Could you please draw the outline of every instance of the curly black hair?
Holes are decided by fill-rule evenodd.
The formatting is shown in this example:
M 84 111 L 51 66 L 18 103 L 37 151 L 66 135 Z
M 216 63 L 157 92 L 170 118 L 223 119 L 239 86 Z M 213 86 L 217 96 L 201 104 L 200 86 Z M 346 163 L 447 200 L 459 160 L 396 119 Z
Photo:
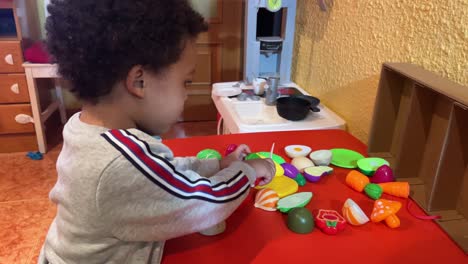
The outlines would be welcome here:
M 102 97 L 111 92 L 113 86 L 119 81 L 124 79 L 132 67 L 136 65 L 141 65 L 157 73 L 178 60 L 182 52 L 187 39 L 194 38 L 200 33 L 207 30 L 207 25 L 202 16 L 194 10 L 186 0 L 52 0 L 48 7 L 50 15 L 46 20 L 47 40 L 47 47 L 54 60 L 58 65 L 59 74 L 71 83 L 71 91 L 82 100 L 96 103 Z

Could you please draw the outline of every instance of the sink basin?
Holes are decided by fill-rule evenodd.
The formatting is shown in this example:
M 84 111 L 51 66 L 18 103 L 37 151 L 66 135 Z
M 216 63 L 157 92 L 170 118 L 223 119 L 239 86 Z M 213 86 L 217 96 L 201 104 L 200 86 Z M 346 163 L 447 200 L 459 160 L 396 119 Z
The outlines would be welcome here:
M 232 108 L 238 119 L 242 122 L 248 125 L 267 124 L 277 124 L 288 123 L 288 120 L 284 119 L 277 114 L 276 106 L 268 106 L 262 101 L 242 102 L 232 102 L 233 107 Z
M 327 129 L 345 129 L 346 122 L 322 104 L 318 107 L 322 110 L 318 113 L 310 112 L 306 119 L 296 122 L 285 119 L 279 116 L 275 106 L 266 105 L 263 96 L 260 101 L 255 101 L 248 98 L 246 101 L 240 101 L 234 96 L 218 96 L 212 92 L 212 99 L 219 113 L 223 119 L 223 133 L 246 133 L 272 131 L 304 130 Z M 280 87 L 280 96 L 297 95 L 308 95 L 306 92 L 294 83 L 290 83 Z M 237 81 L 236 82 L 220 83 L 214 85 L 223 85 L 227 87 L 238 85 Z M 242 87 L 244 93 L 253 94 L 252 87 Z M 218 131 L 219 135 L 222 132 Z

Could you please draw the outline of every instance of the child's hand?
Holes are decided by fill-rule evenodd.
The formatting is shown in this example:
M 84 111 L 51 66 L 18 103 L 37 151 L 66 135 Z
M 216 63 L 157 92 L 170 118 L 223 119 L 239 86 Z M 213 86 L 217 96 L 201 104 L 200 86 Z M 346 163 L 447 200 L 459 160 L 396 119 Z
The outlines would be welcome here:
M 228 167 L 232 162 L 237 161 L 241 161 L 251 152 L 249 147 L 247 145 L 243 144 L 241 144 L 230 154 L 228 155 L 220 161 L 220 168 L 223 169 Z
M 275 175 L 276 171 L 276 168 L 274 163 L 271 159 L 267 158 L 268 159 L 255 159 L 244 161 L 248 164 L 256 171 L 258 185 L 262 186 L 267 184 L 271 182 L 271 181 Z

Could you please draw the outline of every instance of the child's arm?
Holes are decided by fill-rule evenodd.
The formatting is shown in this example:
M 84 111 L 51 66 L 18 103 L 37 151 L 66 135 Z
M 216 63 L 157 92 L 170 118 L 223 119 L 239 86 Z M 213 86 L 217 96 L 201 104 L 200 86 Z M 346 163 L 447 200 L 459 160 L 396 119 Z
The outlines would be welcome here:
M 204 177 L 210 177 L 220 170 L 220 161 L 216 159 L 212 159 L 200 160 L 195 157 L 176 157 L 170 162 L 179 170 L 191 170 L 196 172 Z
M 96 205 L 102 220 L 108 223 L 110 233 L 122 241 L 160 241 L 203 230 L 225 220 L 240 204 L 244 200 L 256 178 L 255 171 L 246 163 L 239 161 L 234 162 L 227 168 L 218 172 L 209 179 L 202 176 L 192 170 L 179 170 L 173 164 L 163 157 L 166 153 L 155 153 L 149 145 L 125 132 L 113 131 L 103 135 L 122 155 L 114 161 L 102 172 L 96 193 Z
M 215 159 L 200 160 L 195 157 L 178 158 L 177 157 L 170 161 L 175 165 L 174 166 L 180 170 L 192 170 L 205 177 L 209 177 L 218 171 L 227 167 L 235 161 L 241 161 L 251 152 L 249 146 L 242 144 L 236 148 L 237 149 L 219 161 Z
M 142 165 L 142 168 L 137 168 L 122 157 L 115 161 L 102 175 L 98 186 L 96 200 L 99 213 L 104 221 L 109 224 L 110 232 L 116 237 L 125 241 L 160 241 L 200 231 L 212 226 L 224 220 L 231 215 L 246 197 L 255 178 L 255 171 L 243 162 L 235 162 L 229 167 L 217 173 L 209 179 L 203 177 L 192 171 L 173 171 L 170 167 L 155 163 L 150 166 Z

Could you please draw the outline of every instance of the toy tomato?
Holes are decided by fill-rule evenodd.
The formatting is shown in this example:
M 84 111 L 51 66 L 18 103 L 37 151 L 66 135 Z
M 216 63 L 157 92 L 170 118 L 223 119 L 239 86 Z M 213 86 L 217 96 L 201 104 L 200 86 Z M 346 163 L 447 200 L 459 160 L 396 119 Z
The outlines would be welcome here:
M 329 210 L 319 209 L 318 212 L 315 217 L 315 225 L 325 233 L 329 235 L 336 235 L 336 234 L 344 229 L 346 225 L 346 221 L 337 211 L 333 210 Z

